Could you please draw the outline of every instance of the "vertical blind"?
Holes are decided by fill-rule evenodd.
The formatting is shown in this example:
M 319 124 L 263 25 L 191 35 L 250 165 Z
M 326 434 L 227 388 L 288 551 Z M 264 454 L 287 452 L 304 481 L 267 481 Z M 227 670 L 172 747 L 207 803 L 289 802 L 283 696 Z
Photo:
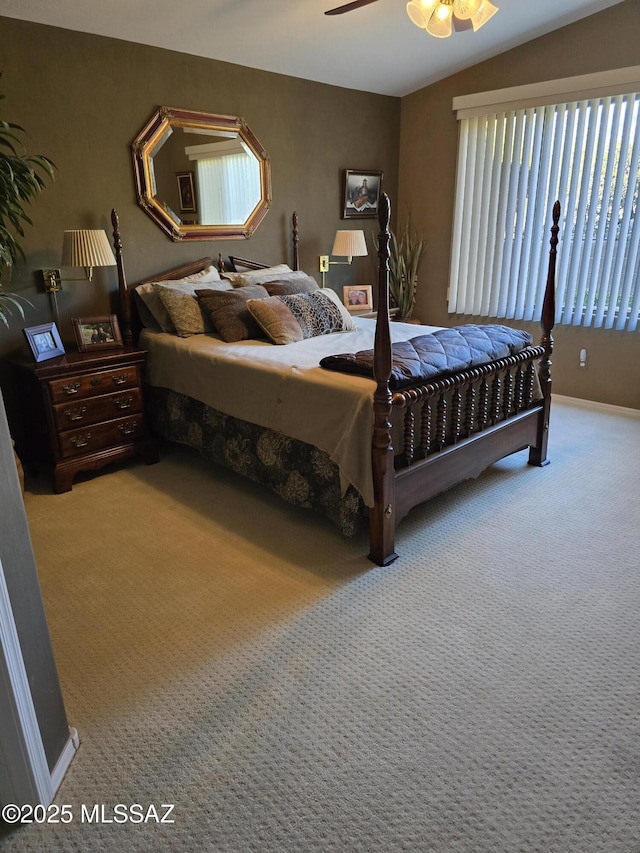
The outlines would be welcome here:
M 461 119 L 460 128 L 449 298 L 449 312 L 528 320 L 540 317 L 545 286 L 552 204 L 558 198 L 562 208 L 556 291 L 557 323 L 636 330 L 640 319 L 640 217 L 636 216 L 640 183 L 640 94 L 628 94 L 520 109 Z
M 250 188 L 260 186 L 260 164 L 256 157 L 243 153 L 210 158 L 198 158 L 196 175 L 200 205 L 200 221 L 205 224 L 240 224 L 246 221 L 260 199 L 255 197 Z

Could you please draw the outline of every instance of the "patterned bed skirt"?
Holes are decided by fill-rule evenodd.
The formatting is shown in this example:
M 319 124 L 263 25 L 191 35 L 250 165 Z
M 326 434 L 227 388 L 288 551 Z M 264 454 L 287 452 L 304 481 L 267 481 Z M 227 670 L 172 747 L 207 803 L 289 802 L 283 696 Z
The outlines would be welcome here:
M 150 424 L 154 431 L 167 440 L 186 445 L 196 450 L 205 458 L 269 488 L 287 502 L 293 505 L 311 509 L 328 517 L 336 524 L 344 535 L 351 536 L 366 522 L 367 511 L 359 493 L 350 485 L 344 497 L 341 492 L 338 468 L 324 451 L 271 430 L 231 417 L 190 398 L 168 389 L 145 386 L 145 402 Z

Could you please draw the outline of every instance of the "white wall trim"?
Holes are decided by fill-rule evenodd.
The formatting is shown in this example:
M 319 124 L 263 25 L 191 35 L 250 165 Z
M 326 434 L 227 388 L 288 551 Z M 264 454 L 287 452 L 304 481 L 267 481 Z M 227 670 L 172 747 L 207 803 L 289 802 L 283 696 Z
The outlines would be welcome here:
M 459 119 L 557 103 L 566 103 L 598 97 L 631 93 L 640 91 L 640 66 L 623 68 L 531 84 L 460 96 L 453 98 L 453 109 Z
M 605 403 L 563 395 L 556 394 L 552 394 L 552 402 L 556 401 L 589 409 L 599 410 L 605 412 L 631 418 L 640 419 L 640 409 L 618 406 L 619 405 Z
M 52 773 L 49 769 L 32 698 L 2 565 L 0 560 L 0 755 L 3 759 L 3 772 L 0 776 L 0 799 L 4 803 L 49 805 L 52 801 L 78 745 L 78 738 L 75 730 L 70 730 L 70 737 Z

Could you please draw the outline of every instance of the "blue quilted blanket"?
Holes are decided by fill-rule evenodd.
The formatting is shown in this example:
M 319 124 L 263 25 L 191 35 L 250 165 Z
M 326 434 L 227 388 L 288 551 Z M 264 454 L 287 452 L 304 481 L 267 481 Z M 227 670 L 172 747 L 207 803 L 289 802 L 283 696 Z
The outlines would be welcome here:
M 438 376 L 480 365 L 517 353 L 531 344 L 532 338 L 528 332 L 494 324 L 482 325 L 469 324 L 461 326 L 438 330 L 432 333 L 418 336 L 409 340 L 392 344 L 392 369 L 389 383 L 392 390 L 397 390 L 415 383 L 431 380 Z M 327 369 L 373 377 L 373 350 L 362 350 L 358 352 L 328 356 L 322 359 L 320 365 Z

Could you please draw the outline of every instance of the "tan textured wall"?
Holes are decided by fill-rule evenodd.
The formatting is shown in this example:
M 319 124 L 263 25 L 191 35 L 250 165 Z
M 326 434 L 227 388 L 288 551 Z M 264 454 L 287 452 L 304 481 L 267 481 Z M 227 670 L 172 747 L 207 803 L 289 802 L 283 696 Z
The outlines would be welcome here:
M 42 288 L 40 268 L 58 267 L 64 228 L 105 228 L 110 235 L 110 209 L 116 207 L 120 216 L 129 282 L 171 266 L 212 253 L 235 254 L 278 263 L 288 257 L 291 214 L 296 209 L 300 217 L 302 267 L 316 275 L 318 255 L 329 253 L 337 229 L 346 225 L 341 218 L 342 172 L 344 168 L 384 170 L 384 187 L 394 198 L 397 192 L 400 110 L 400 99 L 369 94 L 125 42 L 0 17 L 0 89 L 5 95 L 0 114 L 28 129 L 30 152 L 47 154 L 58 165 L 58 178 L 31 207 L 33 226 L 25 238 L 26 263 L 16 267 L 10 287 L 31 299 L 36 307 L 28 312 L 26 325 L 52 320 L 49 299 Z M 272 159 L 273 207 L 250 241 L 212 241 L 183 244 L 171 242 L 136 204 L 129 144 L 159 104 L 243 116 Z M 95 285 L 66 283 L 60 297 L 62 339 L 73 340 L 69 317 L 107 312 L 118 284 L 114 268 L 96 270 Z M 332 267 L 329 282 L 341 292 L 341 284 L 371 281 L 371 259 L 356 259 L 352 268 Z M 0 356 L 23 346 L 21 321 L 7 332 L 0 327 Z
M 410 208 L 414 222 L 426 236 L 428 247 L 421 269 L 416 313 L 423 321 L 440 325 L 468 322 L 469 318 L 447 314 L 446 298 L 448 279 L 457 149 L 457 124 L 452 108 L 452 98 L 460 95 L 640 64 L 640 0 L 627 0 L 618 5 L 505 53 L 403 98 L 402 104 L 399 191 L 399 212 L 403 216 Z M 554 391 L 562 394 L 640 409 L 640 333 L 620 332 L 557 326 L 555 330 Z M 578 367 L 578 353 L 585 346 L 589 352 L 588 368 Z M 531 331 L 538 337 L 538 324 L 531 324 Z

